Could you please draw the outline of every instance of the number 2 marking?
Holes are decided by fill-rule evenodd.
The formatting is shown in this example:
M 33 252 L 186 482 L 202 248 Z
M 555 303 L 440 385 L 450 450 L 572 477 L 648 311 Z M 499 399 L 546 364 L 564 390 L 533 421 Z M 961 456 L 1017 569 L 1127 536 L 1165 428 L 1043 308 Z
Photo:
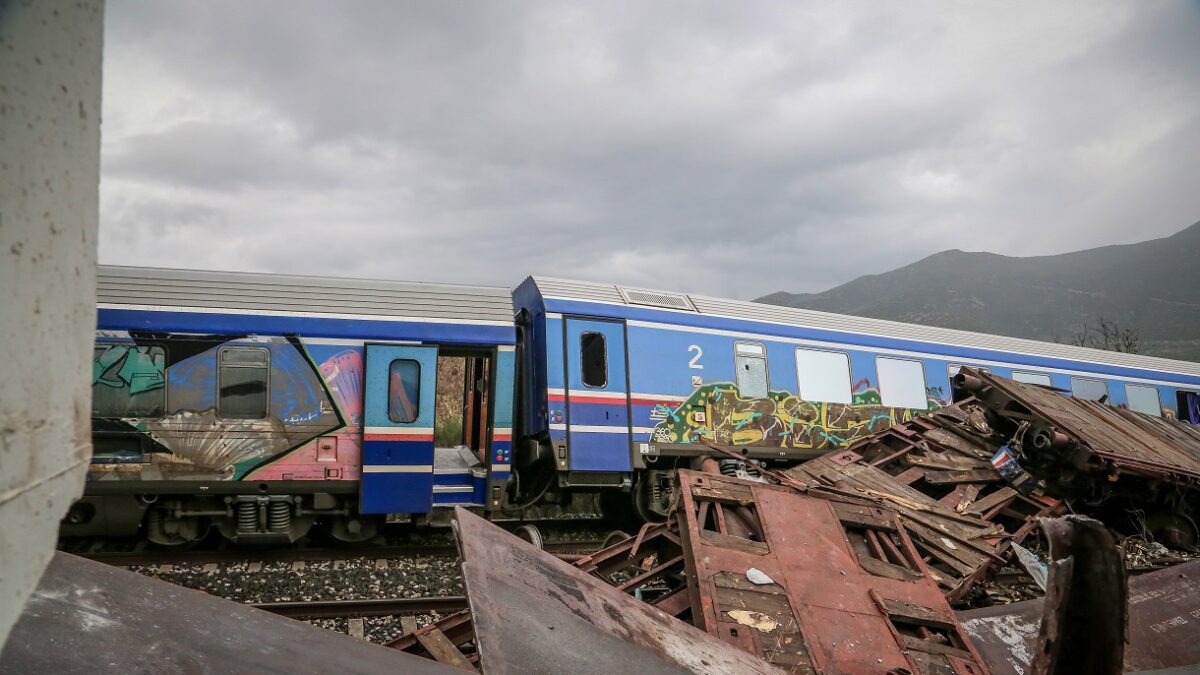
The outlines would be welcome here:
M 694 355 L 690 360 L 688 364 L 690 369 L 702 369 L 705 367 L 698 362 L 703 353 L 701 348 L 699 345 L 691 344 L 687 349 L 687 351 L 692 352 L 694 351 Z

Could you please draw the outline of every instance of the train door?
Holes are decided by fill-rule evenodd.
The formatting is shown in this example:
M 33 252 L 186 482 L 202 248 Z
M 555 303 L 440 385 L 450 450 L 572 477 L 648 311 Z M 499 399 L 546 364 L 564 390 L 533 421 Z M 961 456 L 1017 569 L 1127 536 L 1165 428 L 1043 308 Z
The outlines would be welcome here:
M 625 340 L 625 325 L 619 322 L 567 318 L 565 322 L 568 444 L 570 455 L 570 469 L 582 471 L 631 471 Z
M 437 348 L 429 346 L 366 345 L 366 353 L 360 510 L 364 513 L 428 513 L 432 507 L 434 448 L 434 416 L 437 375 Z

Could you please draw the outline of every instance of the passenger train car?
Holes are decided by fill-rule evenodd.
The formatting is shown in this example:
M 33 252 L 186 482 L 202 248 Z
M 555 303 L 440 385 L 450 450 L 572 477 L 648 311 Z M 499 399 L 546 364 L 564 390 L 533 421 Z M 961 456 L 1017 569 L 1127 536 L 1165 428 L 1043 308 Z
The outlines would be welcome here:
M 951 377 L 963 364 L 1146 413 L 1200 423 L 1200 364 L 700 296 L 531 276 L 514 291 L 486 287 L 101 266 L 98 279 L 98 326 L 93 374 L 95 454 L 85 494 L 64 522 L 64 535 L 143 535 L 162 545 L 187 544 L 215 528 L 228 539 L 245 542 L 294 541 L 318 523 L 335 538 L 354 542 L 372 537 L 384 520 L 437 524 L 446 520 L 447 506 L 468 504 L 497 520 L 586 517 L 630 504 L 643 519 L 661 518 L 670 503 L 673 472 L 710 453 L 702 440 L 733 447 L 762 462 L 808 459 L 953 400 Z

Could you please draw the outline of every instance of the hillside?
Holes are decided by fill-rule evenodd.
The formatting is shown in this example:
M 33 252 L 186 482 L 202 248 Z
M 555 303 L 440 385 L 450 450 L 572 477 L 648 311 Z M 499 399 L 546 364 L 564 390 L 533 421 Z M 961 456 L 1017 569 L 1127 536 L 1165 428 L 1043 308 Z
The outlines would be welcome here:
M 1101 316 L 1137 330 L 1142 337 L 1141 353 L 1200 362 L 1200 222 L 1169 237 L 1129 245 L 1109 246 L 1058 255 L 1019 258 L 980 252 L 944 251 L 887 273 L 863 276 L 827 291 L 813 294 L 775 293 L 759 298 L 758 302 L 1036 339 L 1065 341 L 1085 323 L 1095 323 Z

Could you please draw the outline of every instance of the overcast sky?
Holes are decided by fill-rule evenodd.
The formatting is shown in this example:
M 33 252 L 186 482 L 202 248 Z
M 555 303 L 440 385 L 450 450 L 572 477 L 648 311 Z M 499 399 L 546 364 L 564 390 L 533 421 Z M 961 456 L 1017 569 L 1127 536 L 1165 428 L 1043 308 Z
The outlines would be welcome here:
M 777 290 L 817 291 L 952 247 L 1017 255 L 1046 254 L 1165 236 L 1200 219 L 1200 1 L 969 3 L 861 2 L 447 2 L 109 2 L 105 46 L 100 259 L 110 263 L 513 285 L 533 273 L 749 298 Z

